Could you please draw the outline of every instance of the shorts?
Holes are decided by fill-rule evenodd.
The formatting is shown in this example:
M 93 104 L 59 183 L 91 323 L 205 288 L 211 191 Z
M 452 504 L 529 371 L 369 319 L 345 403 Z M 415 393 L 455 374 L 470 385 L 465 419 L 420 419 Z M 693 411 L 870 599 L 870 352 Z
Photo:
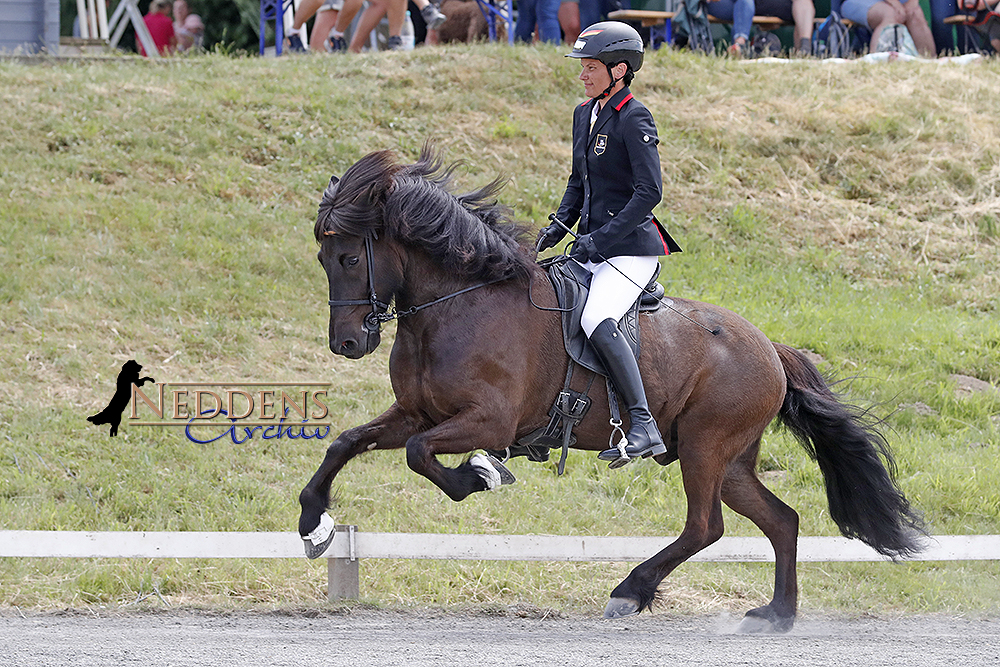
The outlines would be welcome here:
M 870 30 L 873 28 L 868 24 L 867 15 L 872 7 L 883 0 L 844 0 L 841 9 L 842 18 L 847 19 L 856 23 L 862 25 Z M 900 4 L 905 4 L 907 0 L 900 0 Z
M 317 13 L 329 10 L 338 11 L 342 9 L 344 0 L 327 0 L 318 8 Z

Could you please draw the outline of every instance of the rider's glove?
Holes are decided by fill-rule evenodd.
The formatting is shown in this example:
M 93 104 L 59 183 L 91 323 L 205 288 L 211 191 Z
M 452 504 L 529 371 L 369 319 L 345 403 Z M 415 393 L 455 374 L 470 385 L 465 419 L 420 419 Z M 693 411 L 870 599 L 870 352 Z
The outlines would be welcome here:
M 570 257 L 578 262 L 583 263 L 590 261 L 596 262 L 603 261 L 590 234 L 584 234 L 577 238 L 570 253 Z
M 554 246 L 562 240 L 566 233 L 560 226 L 553 224 L 541 229 L 538 234 L 536 242 L 537 251 L 541 252 Z

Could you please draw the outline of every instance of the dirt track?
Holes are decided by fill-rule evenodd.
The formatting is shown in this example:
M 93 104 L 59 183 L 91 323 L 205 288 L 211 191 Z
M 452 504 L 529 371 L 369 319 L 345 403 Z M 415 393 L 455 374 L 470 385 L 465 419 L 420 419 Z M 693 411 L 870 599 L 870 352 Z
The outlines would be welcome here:
M 746 665 L 830 666 L 857 665 L 910 665 L 924 667 L 994 667 L 1000 663 L 1000 620 L 970 620 L 936 617 L 911 617 L 900 619 L 802 619 L 790 634 L 773 636 L 735 635 L 738 618 L 649 616 L 617 621 L 583 618 L 526 618 L 436 613 L 355 611 L 346 614 L 320 616 L 257 614 L 219 615 L 185 612 L 99 616 L 81 614 L 21 614 L 9 609 L 0 618 L 0 665 L 23 667 L 58 665 L 142 665 L 150 667 L 198 665 L 295 666 L 323 665 L 435 667 L 441 665 L 601 665 L 696 665 L 700 667 Z

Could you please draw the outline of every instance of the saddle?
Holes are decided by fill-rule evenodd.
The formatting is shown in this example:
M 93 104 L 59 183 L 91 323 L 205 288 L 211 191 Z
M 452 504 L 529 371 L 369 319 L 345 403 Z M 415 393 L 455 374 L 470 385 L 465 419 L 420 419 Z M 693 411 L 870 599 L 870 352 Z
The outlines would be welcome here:
M 505 450 L 490 453 L 502 459 L 525 455 L 531 461 L 548 462 L 550 449 L 561 448 L 562 452 L 557 471 L 563 473 L 569 447 L 577 441 L 571 430 L 581 422 L 591 406 L 589 392 L 596 376 L 608 377 L 604 367 L 581 326 L 582 313 L 589 291 L 591 276 L 581 265 L 565 256 L 559 256 L 540 262 L 552 283 L 561 315 L 565 350 L 571 360 L 563 387 L 549 412 L 549 424 L 521 438 Z M 638 315 L 642 312 L 654 312 L 671 300 L 663 298 L 664 288 L 657 281 L 660 266 L 639 297 L 617 324 L 638 360 L 641 351 Z M 569 389 L 575 364 L 593 372 L 584 392 Z M 616 417 L 618 413 L 617 398 L 610 380 L 606 380 L 612 415 Z
M 578 263 L 562 255 L 541 263 L 553 285 L 562 315 L 564 344 L 567 353 L 574 362 L 602 376 L 607 376 L 603 366 L 581 326 L 582 313 L 589 291 L 591 274 Z M 638 317 L 639 312 L 654 312 L 660 309 L 663 301 L 664 288 L 657 281 L 660 268 L 658 264 L 656 271 L 640 296 L 618 323 L 619 330 L 623 333 L 638 360 L 641 350 Z

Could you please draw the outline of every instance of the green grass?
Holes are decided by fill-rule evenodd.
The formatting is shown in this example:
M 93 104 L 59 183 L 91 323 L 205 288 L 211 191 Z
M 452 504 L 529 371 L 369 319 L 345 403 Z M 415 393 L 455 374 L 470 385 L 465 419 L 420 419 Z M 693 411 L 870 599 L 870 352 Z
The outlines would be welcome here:
M 0 369 L 0 528 L 49 530 L 295 530 L 298 492 L 322 458 L 323 442 L 279 440 L 193 444 L 176 431 L 124 426 L 115 440 L 83 419 L 103 407 L 122 361 L 134 357 L 161 381 L 333 382 L 329 403 L 334 432 L 365 422 L 392 403 L 386 368 L 393 327 L 374 356 L 355 362 L 331 356 L 326 342 L 325 280 L 315 261 L 312 221 L 322 188 L 365 153 L 388 147 L 410 160 L 429 138 L 451 159 L 465 161 L 460 183 L 473 188 L 504 172 L 511 180 L 502 196 L 519 219 L 539 226 L 557 205 L 568 173 L 571 108 L 581 99 L 576 67 L 557 50 L 480 45 L 350 57 L 243 59 L 212 55 L 158 65 L 129 59 L 39 66 L 0 62 Z M 667 293 L 717 303 L 745 315 L 773 339 L 816 352 L 850 398 L 884 416 L 903 488 L 936 534 L 1000 533 L 1000 401 L 996 394 L 958 395 L 954 373 L 1000 385 L 1000 240 L 1000 141 L 994 105 L 1000 70 L 996 60 L 970 67 L 911 64 L 836 67 L 811 61 L 771 67 L 663 51 L 650 54 L 633 90 L 654 112 L 661 137 L 665 200 L 656 212 L 686 249 L 663 263 Z M 572 453 L 563 479 L 552 466 L 515 461 L 518 484 L 456 504 L 407 468 L 399 452 L 360 456 L 338 477 L 335 519 L 373 531 L 671 535 L 682 529 L 685 507 L 678 468 L 643 464 L 612 472 L 588 455 Z M 0 606 L 263 606 L 289 608 L 324 606 L 324 564 L 299 561 L 2 560 L 0 564 Z M 362 592 L 368 605 L 496 608 L 525 604 L 568 612 L 597 612 L 628 565 L 372 561 L 362 564 Z M 997 565 L 990 563 L 810 564 L 800 567 L 803 611 L 997 613 Z M 664 606 L 677 611 L 745 610 L 770 596 L 772 566 L 686 564 L 664 582 Z M 818 469 L 785 433 L 769 431 L 760 462 L 770 488 L 799 511 L 804 535 L 833 535 Z M 745 520 L 726 513 L 728 535 L 759 535 Z

